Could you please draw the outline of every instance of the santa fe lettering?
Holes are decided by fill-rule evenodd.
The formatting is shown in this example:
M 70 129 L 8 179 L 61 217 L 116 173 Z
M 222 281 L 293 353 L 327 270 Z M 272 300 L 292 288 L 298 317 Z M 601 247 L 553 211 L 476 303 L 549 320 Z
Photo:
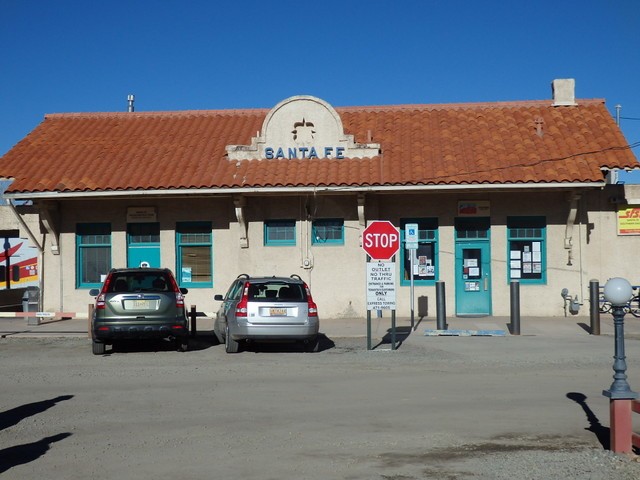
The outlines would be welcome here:
M 315 147 L 305 147 L 291 148 L 277 147 L 266 147 L 264 151 L 266 159 L 317 159 L 319 156 Z M 344 159 L 344 147 L 324 147 L 324 158 L 329 158 Z

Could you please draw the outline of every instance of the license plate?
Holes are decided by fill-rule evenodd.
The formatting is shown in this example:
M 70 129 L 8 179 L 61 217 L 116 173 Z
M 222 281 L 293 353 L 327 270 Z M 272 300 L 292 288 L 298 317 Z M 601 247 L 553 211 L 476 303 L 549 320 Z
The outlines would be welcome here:
M 129 300 L 125 302 L 126 309 L 139 310 L 148 310 L 153 308 L 153 304 L 151 300 L 141 300 L 138 299 L 134 300 Z
M 287 314 L 287 309 L 285 308 L 270 308 L 269 312 L 270 316 L 286 316 Z

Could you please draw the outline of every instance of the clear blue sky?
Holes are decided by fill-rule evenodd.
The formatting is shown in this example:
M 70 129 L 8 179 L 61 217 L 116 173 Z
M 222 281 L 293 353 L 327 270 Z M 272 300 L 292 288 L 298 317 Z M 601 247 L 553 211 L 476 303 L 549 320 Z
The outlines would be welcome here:
M 46 113 L 101 111 L 126 111 L 128 93 L 136 94 L 136 111 L 270 107 L 289 96 L 301 94 L 318 96 L 335 106 L 418 103 L 447 103 L 550 99 L 553 78 L 576 78 L 576 98 L 604 98 L 613 115 L 616 103 L 622 105 L 621 126 L 630 144 L 640 141 L 640 0 L 322 0 L 318 1 L 188 0 L 0 0 L 0 156 L 40 123 Z

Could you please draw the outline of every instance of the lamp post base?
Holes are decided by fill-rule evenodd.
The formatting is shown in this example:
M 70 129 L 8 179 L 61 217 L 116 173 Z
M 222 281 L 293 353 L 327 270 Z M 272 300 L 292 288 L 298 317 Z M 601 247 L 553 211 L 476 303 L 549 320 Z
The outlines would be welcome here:
M 632 438 L 633 434 L 632 419 L 632 399 L 612 399 L 610 402 L 610 450 L 616 453 L 633 453 L 633 449 Z

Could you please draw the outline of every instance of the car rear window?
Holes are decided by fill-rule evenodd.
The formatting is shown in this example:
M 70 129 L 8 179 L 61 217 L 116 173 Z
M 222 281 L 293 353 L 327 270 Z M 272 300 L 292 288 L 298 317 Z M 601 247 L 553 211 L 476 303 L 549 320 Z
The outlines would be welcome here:
M 298 301 L 302 302 L 306 301 L 306 294 L 305 290 L 301 284 L 296 284 L 281 282 L 269 282 L 267 283 L 251 283 L 249 287 L 248 297 L 249 301 L 263 302 L 278 301 Z
M 142 273 L 132 272 L 114 273 L 109 286 L 109 292 L 116 293 L 145 292 L 161 292 L 170 290 L 171 284 L 167 274 L 163 273 L 158 273 L 146 272 Z

